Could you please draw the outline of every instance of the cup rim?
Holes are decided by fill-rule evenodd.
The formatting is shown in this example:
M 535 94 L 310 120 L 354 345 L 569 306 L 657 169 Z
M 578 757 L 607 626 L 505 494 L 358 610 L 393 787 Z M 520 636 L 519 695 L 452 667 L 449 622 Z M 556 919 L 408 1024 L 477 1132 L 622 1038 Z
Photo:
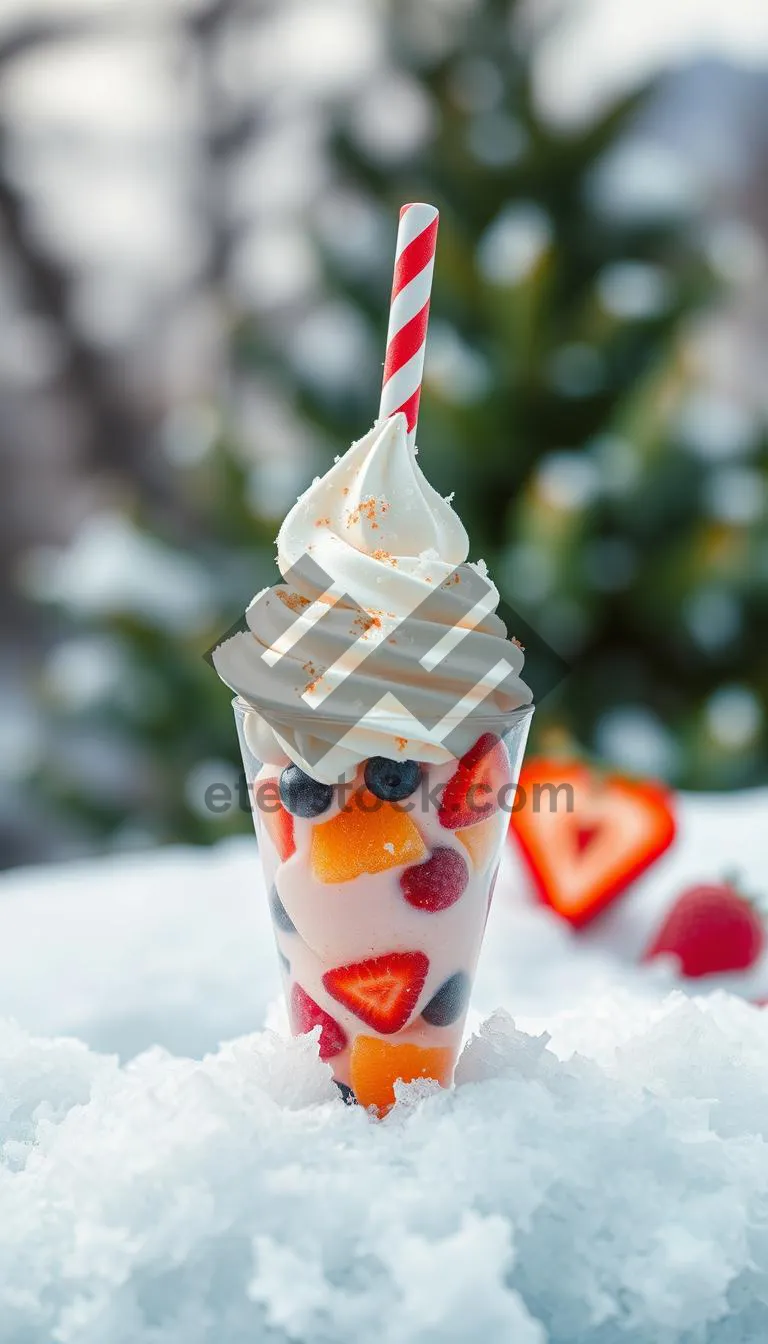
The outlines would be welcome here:
M 473 713 L 469 715 L 455 718 L 455 727 L 459 728 L 471 718 L 472 724 L 479 727 L 495 725 L 499 727 L 506 725 L 506 730 L 532 716 L 536 707 L 533 702 L 508 711 L 497 710 L 493 713 L 485 714 Z M 237 693 L 230 702 L 236 714 L 242 715 L 251 710 L 260 713 L 257 706 Z M 320 724 L 345 724 L 349 727 L 349 722 L 332 715 L 324 715 L 316 711 L 312 711 L 312 720 Z

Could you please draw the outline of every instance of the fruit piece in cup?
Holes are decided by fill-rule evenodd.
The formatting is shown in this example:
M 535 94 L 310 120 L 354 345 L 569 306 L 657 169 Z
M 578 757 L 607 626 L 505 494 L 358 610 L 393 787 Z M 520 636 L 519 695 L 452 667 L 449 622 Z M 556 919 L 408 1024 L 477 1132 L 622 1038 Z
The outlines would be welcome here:
M 440 824 L 451 831 L 478 824 L 499 810 L 501 792 L 509 782 L 510 764 L 506 748 L 502 740 L 492 733 L 484 733 L 460 760 L 456 771 L 444 790 L 439 810 Z
M 436 1026 L 451 1026 L 465 1011 L 468 1004 L 471 985 L 468 975 L 462 971 L 458 971 L 447 979 L 422 1011 L 422 1015 L 425 1021 Z
M 388 1035 L 395 1033 L 404 1027 L 412 1015 L 424 984 L 429 967 L 429 958 L 422 951 L 404 952 L 393 951 L 358 963 L 330 969 L 323 977 L 323 984 L 328 993 L 351 1011 L 361 1021 L 381 1034 Z
M 431 853 L 428 859 L 414 867 L 407 868 L 400 878 L 400 883 L 405 899 L 414 907 L 435 912 L 448 908 L 461 898 L 468 885 L 469 871 L 466 860 L 458 851 L 446 846 L 437 846 Z
M 335 817 L 314 828 L 311 845 L 311 862 L 314 875 L 323 883 L 346 883 L 367 874 L 371 875 L 426 858 L 427 851 L 419 829 L 411 817 L 390 803 L 378 800 L 366 790 L 360 790 Z
M 448 1047 L 425 1048 L 411 1043 L 394 1044 L 361 1034 L 355 1039 L 351 1056 L 351 1085 L 358 1103 L 366 1108 L 373 1107 L 380 1116 L 386 1115 L 395 1102 L 395 1085 L 397 1081 L 410 1082 L 420 1079 L 435 1081 L 445 1087 L 450 1086 L 454 1062 L 454 1051 Z
M 275 799 L 264 805 L 260 810 L 260 816 L 267 833 L 271 839 L 281 861 L 287 860 L 296 850 L 293 817 L 283 805 L 281 801 Z
M 305 1034 L 318 1025 L 320 1029 L 319 1048 L 320 1058 L 325 1061 L 330 1059 L 342 1052 L 348 1043 L 346 1033 L 339 1023 L 310 997 L 297 981 L 292 987 L 290 1002 L 291 1028 L 294 1035 Z
M 506 748 L 499 738 L 485 733 L 461 761 L 439 766 L 377 757 L 362 762 L 351 784 L 342 789 L 318 783 L 292 763 L 279 772 L 269 806 L 262 818 L 273 845 L 267 848 L 273 919 L 283 952 L 291 955 L 287 986 L 291 1028 L 298 1034 L 320 1026 L 320 1051 L 346 1095 L 383 1115 L 393 1105 L 396 1079 L 430 1078 L 450 1087 L 490 901 L 490 891 L 508 819 L 497 797 L 512 772 Z M 274 778 L 274 767 L 264 766 L 263 778 Z
M 475 872 L 485 872 L 490 866 L 498 852 L 507 830 L 508 820 L 506 812 L 499 812 L 473 826 L 456 830 L 455 835 L 469 855 Z

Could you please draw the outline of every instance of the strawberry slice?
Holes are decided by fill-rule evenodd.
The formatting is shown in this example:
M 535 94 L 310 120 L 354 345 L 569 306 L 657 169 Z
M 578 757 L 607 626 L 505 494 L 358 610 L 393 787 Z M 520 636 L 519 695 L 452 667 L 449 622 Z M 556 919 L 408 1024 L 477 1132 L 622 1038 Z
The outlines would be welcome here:
M 759 912 L 734 886 L 728 883 L 695 885 L 681 894 L 669 911 L 659 931 L 643 957 L 647 962 L 665 954 L 678 958 L 680 974 L 686 978 L 698 978 L 706 975 L 749 969 L 758 961 L 766 945 L 765 927 Z
M 404 1026 L 414 1011 L 429 969 L 429 960 L 422 951 L 394 952 L 330 970 L 323 977 L 323 985 L 330 995 L 354 1013 L 362 1021 L 382 1035 L 394 1034 Z
M 347 1045 L 347 1035 L 341 1025 L 315 1002 L 297 982 L 291 990 L 290 1003 L 291 1029 L 294 1035 L 306 1034 L 319 1024 L 321 1029 L 319 1043 L 320 1058 L 325 1061 L 341 1053 Z
M 274 780 L 274 796 L 270 793 L 259 813 L 265 829 L 273 844 L 281 861 L 286 861 L 296 850 L 294 830 L 294 819 L 279 799 L 277 780 Z
M 471 826 L 484 820 L 500 809 L 499 792 L 510 780 L 510 764 L 505 745 L 495 734 L 485 733 L 459 761 L 457 770 L 444 788 L 438 812 L 440 824 L 450 830 Z
M 595 917 L 670 846 L 676 833 L 671 794 L 660 784 L 596 772 L 583 762 L 534 758 L 522 770 L 510 828 L 540 898 L 571 924 L 578 927 Z

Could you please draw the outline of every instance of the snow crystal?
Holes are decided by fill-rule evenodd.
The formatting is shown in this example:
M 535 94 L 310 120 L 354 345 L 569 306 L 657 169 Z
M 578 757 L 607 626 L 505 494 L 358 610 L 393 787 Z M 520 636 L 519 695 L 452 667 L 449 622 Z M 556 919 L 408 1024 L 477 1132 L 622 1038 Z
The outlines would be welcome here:
M 764 1231 L 768 1186 L 768 1015 L 724 992 L 697 999 L 672 992 L 670 968 L 629 965 L 683 885 L 740 857 L 749 889 L 764 885 L 764 819 L 768 792 L 680 800 L 679 841 L 587 937 L 524 898 L 519 863 L 511 849 L 497 890 L 473 999 L 472 1030 L 450 1094 L 424 1082 L 398 1087 L 398 1104 L 383 1123 L 341 1103 L 314 1036 L 287 1040 L 267 905 L 253 839 L 227 843 L 210 852 L 177 851 L 11 874 L 2 879 L 4 936 L 0 944 L 0 1015 L 17 1017 L 19 1026 L 0 1020 L 0 1339 L 17 1344 L 239 1344 L 244 1340 L 326 1344 L 367 1337 L 373 1320 L 381 1344 L 451 1344 L 756 1344 L 768 1336 L 768 1243 Z M 768 994 L 768 956 L 737 988 L 756 997 Z M 41 1039 L 40 1033 L 79 1033 L 89 1040 Z M 121 1051 L 125 1063 L 91 1048 Z M 222 1035 L 251 1032 L 220 1047 Z
M 365 1337 L 375 1319 L 381 1344 L 484 1340 L 492 1344 L 586 1344 L 758 1340 L 768 1328 L 768 1244 L 762 1230 L 767 1193 L 768 1016 L 726 997 L 697 1003 L 678 996 L 654 1012 L 633 1004 L 623 1041 L 603 1060 L 557 1057 L 544 1034 L 530 1036 L 499 1012 L 466 1047 L 453 1094 L 414 1085 L 400 1087 L 400 1103 L 384 1123 L 340 1102 L 313 1037 L 285 1041 L 268 1032 L 244 1037 L 197 1062 L 152 1050 L 123 1067 L 71 1040 L 41 1041 L 5 1024 L 0 1030 L 2 1222 L 0 1226 L 0 1336 L 33 1344 L 159 1344 L 270 1339 L 308 1344 Z

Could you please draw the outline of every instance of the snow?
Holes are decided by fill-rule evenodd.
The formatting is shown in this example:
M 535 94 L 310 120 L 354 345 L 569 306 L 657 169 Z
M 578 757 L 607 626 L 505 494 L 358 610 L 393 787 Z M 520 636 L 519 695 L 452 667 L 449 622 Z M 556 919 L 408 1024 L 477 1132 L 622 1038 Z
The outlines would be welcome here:
M 478 263 L 481 274 L 489 283 L 502 286 L 518 284 L 528 278 L 552 242 L 552 226 L 547 214 L 533 201 L 523 201 L 505 207 L 485 231 L 478 244 Z
M 122 514 L 107 512 L 89 518 L 68 548 L 40 548 L 29 556 L 23 577 L 28 591 L 40 600 L 60 603 L 82 616 L 113 615 L 116 611 L 141 617 L 156 626 L 184 633 L 202 630 L 213 613 L 214 593 L 211 578 L 200 564 L 143 534 Z
M 747 68 L 762 68 L 768 63 L 768 10 L 762 0 L 733 0 L 725 6 L 720 0 L 678 0 L 672 5 L 617 5 L 614 0 L 571 0 L 568 5 L 558 4 L 558 22 L 550 24 L 542 0 L 528 0 L 531 21 L 544 20 L 544 34 L 536 65 L 536 89 L 541 107 L 558 123 L 590 119 L 615 97 L 657 73 L 713 54 Z
M 483 1338 L 493 1344 L 735 1344 L 767 1337 L 768 1259 L 764 1212 L 768 1198 L 768 1015 L 722 990 L 695 999 L 675 990 L 671 969 L 631 966 L 665 909 L 686 882 L 720 873 L 738 859 L 747 889 L 765 890 L 764 827 L 768 790 L 730 797 L 681 798 L 679 842 L 592 933 L 577 935 L 524 897 L 520 868 L 510 850 L 491 917 L 473 1005 L 474 1036 L 463 1053 L 452 1094 L 423 1083 L 401 1088 L 399 1105 L 383 1123 L 341 1104 L 312 1038 L 286 1039 L 272 938 L 254 843 L 249 837 L 204 851 L 174 850 L 8 874 L 0 882 L 0 1201 L 0 1338 L 13 1344 L 229 1344 L 265 1340 L 323 1344 L 367 1337 L 373 1320 L 381 1344 L 441 1344 Z M 732 985 L 740 994 L 768 993 L 768 960 Z

